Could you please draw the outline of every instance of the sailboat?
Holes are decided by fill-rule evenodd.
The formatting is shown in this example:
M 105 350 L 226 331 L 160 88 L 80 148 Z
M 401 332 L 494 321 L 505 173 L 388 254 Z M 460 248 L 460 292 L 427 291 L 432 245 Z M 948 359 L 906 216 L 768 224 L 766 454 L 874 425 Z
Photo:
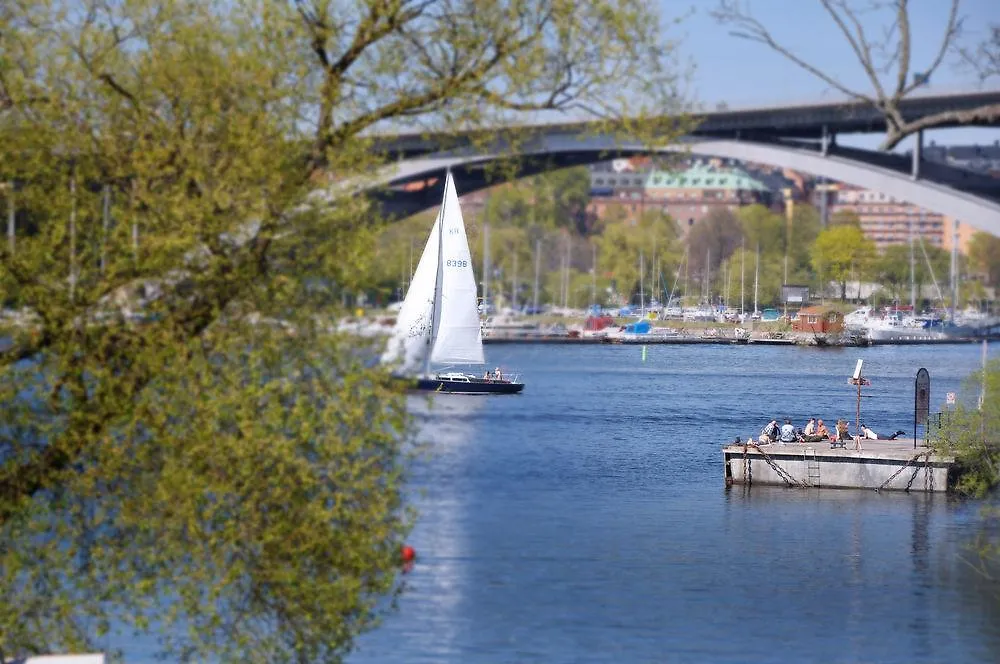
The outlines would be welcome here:
M 412 381 L 417 390 L 470 394 L 513 394 L 521 392 L 525 386 L 514 376 L 504 376 L 499 368 L 482 376 L 454 371 L 432 372 L 433 365 L 485 365 L 475 279 L 465 227 L 452 174 L 447 171 L 442 204 L 401 307 L 390 339 L 381 359 L 383 364 L 396 366 L 394 375 Z

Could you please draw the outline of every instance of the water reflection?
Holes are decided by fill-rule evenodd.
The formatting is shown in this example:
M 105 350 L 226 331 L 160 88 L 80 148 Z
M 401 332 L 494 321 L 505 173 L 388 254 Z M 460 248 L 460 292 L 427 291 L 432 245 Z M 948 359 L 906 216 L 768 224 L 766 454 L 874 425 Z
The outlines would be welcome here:
M 463 627 L 463 589 L 468 586 L 467 561 L 470 555 L 468 533 L 462 522 L 467 520 L 468 503 L 464 494 L 463 479 L 468 474 L 470 449 L 475 445 L 476 424 L 487 396 L 437 395 L 433 397 L 413 396 L 408 399 L 408 410 L 418 423 L 417 439 L 424 451 L 415 463 L 413 482 L 413 503 L 420 514 L 409 542 L 417 551 L 417 562 L 407 576 L 408 591 L 401 601 L 401 609 L 410 618 L 403 623 L 389 619 L 389 624 L 379 631 L 379 640 L 373 634 L 361 639 L 361 652 L 351 661 L 383 661 L 392 654 L 383 646 L 398 639 L 407 644 L 407 650 L 441 657 L 454 653 L 454 644 Z M 395 632 L 389 640 L 384 632 Z

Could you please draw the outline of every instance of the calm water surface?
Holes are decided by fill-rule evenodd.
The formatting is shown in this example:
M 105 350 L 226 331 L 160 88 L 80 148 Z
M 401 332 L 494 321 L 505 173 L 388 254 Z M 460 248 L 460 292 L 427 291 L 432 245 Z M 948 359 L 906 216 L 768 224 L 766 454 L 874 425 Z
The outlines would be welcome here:
M 518 397 L 438 396 L 429 409 L 421 397 L 411 400 L 432 453 L 416 466 L 411 495 L 421 514 L 410 540 L 420 556 L 399 609 L 382 627 L 364 637 L 350 663 L 387 662 L 1000 662 L 1000 590 L 970 569 L 965 548 L 976 532 L 978 506 L 943 497 L 858 491 L 724 488 L 721 443 L 758 432 L 768 418 L 790 416 L 799 427 L 810 417 L 854 419 L 854 391 L 845 381 L 860 356 L 873 383 L 861 417 L 878 431 L 912 430 L 913 378 L 919 366 L 930 370 L 933 409 L 980 364 L 979 346 L 886 347 L 824 350 L 775 347 L 651 346 L 643 363 L 640 347 L 489 346 L 489 362 L 522 369 L 528 388 Z

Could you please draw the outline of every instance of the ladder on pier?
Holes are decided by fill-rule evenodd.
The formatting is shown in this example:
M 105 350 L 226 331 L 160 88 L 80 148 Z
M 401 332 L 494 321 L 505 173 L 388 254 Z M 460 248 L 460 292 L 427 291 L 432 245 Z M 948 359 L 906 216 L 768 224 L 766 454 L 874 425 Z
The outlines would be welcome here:
M 820 466 L 814 448 L 809 447 L 804 449 L 803 455 L 807 473 L 806 481 L 809 486 L 816 487 L 820 487 Z

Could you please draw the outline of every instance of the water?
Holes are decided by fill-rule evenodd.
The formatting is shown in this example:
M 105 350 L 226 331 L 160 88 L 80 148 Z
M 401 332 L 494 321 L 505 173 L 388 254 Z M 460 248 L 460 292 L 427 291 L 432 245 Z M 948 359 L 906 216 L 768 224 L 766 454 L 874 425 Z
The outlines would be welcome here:
M 996 662 L 1000 657 L 1000 589 L 969 568 L 967 546 L 977 529 L 977 505 L 946 497 L 858 491 L 724 488 L 721 443 L 757 433 L 769 418 L 791 416 L 798 427 L 809 417 L 854 420 L 856 389 L 846 384 L 858 356 L 865 359 L 872 397 L 863 402 L 862 420 L 880 432 L 912 431 L 913 377 L 921 365 L 930 371 L 933 410 L 980 364 L 979 346 L 887 347 L 824 350 L 774 347 L 652 346 L 644 363 L 641 347 L 490 346 L 489 361 L 524 370 L 527 388 L 521 397 L 438 396 L 429 411 L 421 398 L 412 399 L 432 454 L 416 466 L 411 491 L 420 516 L 410 541 L 420 556 L 398 610 L 379 629 L 364 636 L 350 662 L 804 662 Z

